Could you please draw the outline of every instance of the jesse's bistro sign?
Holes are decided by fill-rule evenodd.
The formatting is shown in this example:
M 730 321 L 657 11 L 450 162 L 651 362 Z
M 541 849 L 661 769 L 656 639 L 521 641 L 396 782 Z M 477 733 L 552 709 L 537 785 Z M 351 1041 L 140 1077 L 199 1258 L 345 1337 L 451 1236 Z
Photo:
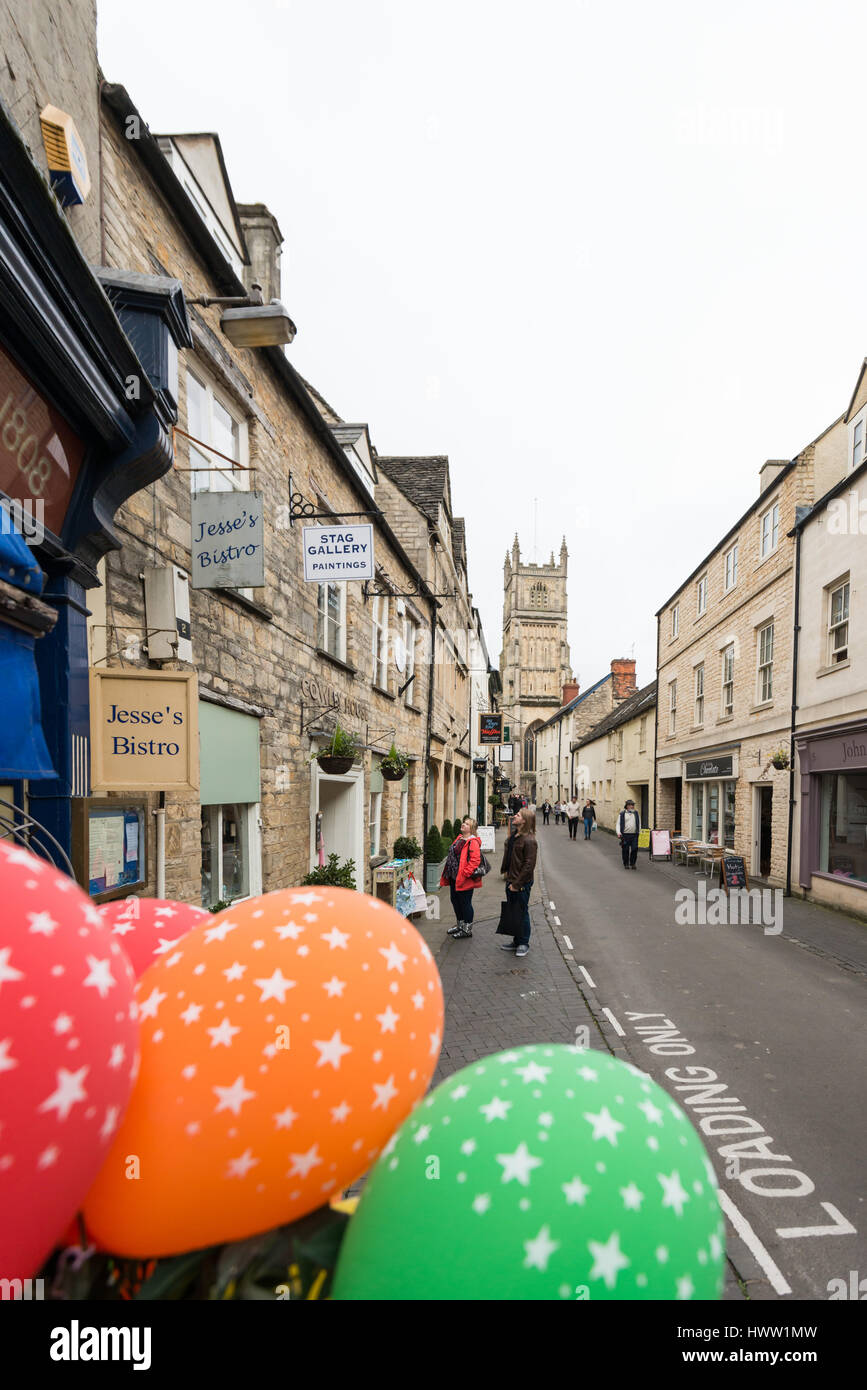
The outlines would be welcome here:
M 163 790 L 176 789 L 196 791 L 199 787 L 197 675 L 190 672 L 152 672 L 139 670 L 102 670 L 90 669 L 91 782 L 93 791 Z
M 304 581 L 320 583 L 374 578 L 373 541 L 373 527 L 371 523 L 330 529 L 317 526 L 302 528 L 304 557 Z

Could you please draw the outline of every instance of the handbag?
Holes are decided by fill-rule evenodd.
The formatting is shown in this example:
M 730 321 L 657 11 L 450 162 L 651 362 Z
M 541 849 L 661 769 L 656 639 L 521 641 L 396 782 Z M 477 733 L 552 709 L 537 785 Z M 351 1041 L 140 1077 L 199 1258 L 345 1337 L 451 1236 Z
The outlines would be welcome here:
M 475 880 L 480 880 L 489 873 L 491 872 L 491 866 L 484 853 L 481 853 L 479 866 L 474 871 L 471 877 Z
M 501 906 L 500 917 L 496 930 L 496 934 L 515 936 L 519 935 L 523 925 L 523 914 L 521 902 L 517 901 L 514 894 L 509 894 Z

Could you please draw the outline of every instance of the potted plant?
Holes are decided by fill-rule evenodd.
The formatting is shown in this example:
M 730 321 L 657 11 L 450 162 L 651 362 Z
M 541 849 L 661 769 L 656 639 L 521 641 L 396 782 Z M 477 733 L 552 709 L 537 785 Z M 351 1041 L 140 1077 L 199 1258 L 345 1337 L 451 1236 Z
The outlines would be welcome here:
M 446 843 L 447 847 L 451 845 L 455 837 L 455 831 L 451 821 L 448 818 L 444 820 L 441 830 L 441 836 Z
M 396 859 L 414 860 L 420 858 L 422 853 L 421 847 L 414 837 L 400 836 L 395 841 L 393 847 L 393 858 Z
M 356 890 L 355 876 L 356 871 L 354 860 L 347 860 L 340 864 L 338 854 L 331 853 L 328 857 L 327 864 L 317 867 L 301 879 L 301 886 L 336 886 Z
M 434 892 L 439 886 L 439 882 L 448 852 L 448 845 L 444 843 L 437 827 L 433 825 L 429 830 L 425 842 L 425 858 L 426 862 L 425 887 L 427 892 Z
M 403 779 L 409 766 L 410 760 L 407 754 L 398 750 L 393 741 L 389 751 L 380 764 L 380 770 L 383 777 L 386 781 L 399 781 Z
M 770 760 L 776 770 L 781 770 L 789 768 L 789 755 L 788 750 L 783 747 L 779 747 L 772 752 Z
M 346 730 L 337 722 L 330 742 L 326 747 L 316 750 L 311 756 L 311 761 L 316 761 L 323 772 L 330 775 L 342 775 L 350 770 L 359 752 L 360 742 L 358 736 Z

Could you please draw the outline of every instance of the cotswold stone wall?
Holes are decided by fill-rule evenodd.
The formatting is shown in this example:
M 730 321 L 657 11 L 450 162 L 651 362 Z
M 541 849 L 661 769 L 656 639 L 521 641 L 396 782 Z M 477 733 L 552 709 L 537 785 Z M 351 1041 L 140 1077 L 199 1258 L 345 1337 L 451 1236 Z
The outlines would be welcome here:
M 304 583 L 301 526 L 288 524 L 289 472 L 295 488 L 320 508 L 358 512 L 365 500 L 350 484 L 321 435 L 327 426 L 307 419 L 263 353 L 233 348 L 219 330 L 219 309 L 190 309 L 196 349 L 181 356 L 179 427 L 192 434 L 187 407 L 187 375 L 192 369 L 247 426 L 252 486 L 265 496 L 265 586 L 253 590 L 252 601 L 227 590 L 190 590 L 193 660 L 201 691 L 260 720 L 262 856 L 263 888 L 267 891 L 296 883 L 311 865 L 311 734 L 300 729 L 304 703 L 304 723 L 328 729 L 338 712 L 342 724 L 375 746 L 364 751 L 364 884 L 369 887 L 369 772 L 393 739 L 414 758 L 409 780 L 408 833 L 421 839 L 426 715 L 430 666 L 419 660 L 412 707 L 395 693 L 402 680 L 389 649 L 387 690 L 372 684 L 372 602 L 364 600 L 360 582 L 347 584 L 345 660 L 336 660 L 318 648 L 317 585 Z M 103 111 L 106 258 L 110 266 L 178 277 L 190 298 L 219 292 L 113 115 Z M 134 497 L 117 518 L 124 548 L 107 556 L 104 601 L 110 651 L 127 650 L 124 665 L 147 665 L 142 571 L 146 565 L 175 565 L 190 572 L 191 508 L 189 472 L 176 471 Z M 167 894 L 196 902 L 200 892 L 200 808 L 197 794 L 167 796 Z M 389 853 L 399 831 L 400 785 L 383 784 L 381 846 Z M 411 572 L 377 526 L 375 556 L 400 588 L 412 587 Z M 177 469 L 190 468 L 188 441 L 176 435 Z M 428 602 L 420 598 L 412 603 L 420 628 L 429 622 Z

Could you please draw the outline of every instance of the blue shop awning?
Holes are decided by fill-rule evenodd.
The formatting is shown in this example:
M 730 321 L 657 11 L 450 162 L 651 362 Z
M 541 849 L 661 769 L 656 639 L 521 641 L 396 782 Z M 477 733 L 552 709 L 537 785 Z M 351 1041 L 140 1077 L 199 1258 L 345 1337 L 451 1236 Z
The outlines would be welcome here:
M 0 610 L 0 778 L 7 780 L 51 778 L 56 776 L 42 731 L 40 699 L 34 649 L 36 637 L 26 626 L 26 612 L 19 610 L 14 622 L 10 622 L 10 604 L 5 604 Z M 7 510 L 0 507 L 0 578 L 6 594 L 13 589 L 32 595 L 40 594 L 44 585 L 41 568 L 19 533 L 15 531 Z

